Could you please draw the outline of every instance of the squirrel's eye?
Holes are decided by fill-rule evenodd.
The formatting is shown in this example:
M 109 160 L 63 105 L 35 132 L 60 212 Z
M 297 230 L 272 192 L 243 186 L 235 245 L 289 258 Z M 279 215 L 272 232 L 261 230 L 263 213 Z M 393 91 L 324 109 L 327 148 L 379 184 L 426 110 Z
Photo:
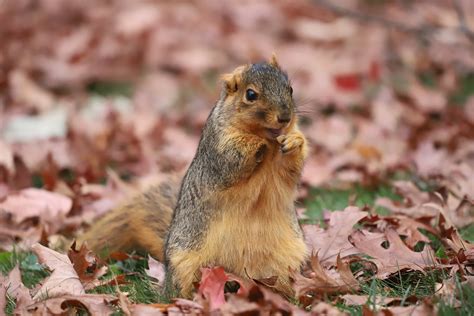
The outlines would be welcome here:
M 292 97 L 293 93 L 293 89 L 290 85 L 290 94 Z
M 251 89 L 247 89 L 246 92 L 246 99 L 249 101 L 253 101 L 257 100 L 258 96 L 257 92 L 255 92 L 255 91 Z

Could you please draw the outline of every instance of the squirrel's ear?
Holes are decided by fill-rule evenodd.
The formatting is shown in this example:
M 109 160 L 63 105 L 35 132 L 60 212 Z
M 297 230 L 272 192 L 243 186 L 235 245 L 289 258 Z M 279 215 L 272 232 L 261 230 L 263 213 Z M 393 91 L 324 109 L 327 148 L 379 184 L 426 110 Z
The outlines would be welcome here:
M 241 66 L 237 68 L 231 73 L 221 75 L 221 80 L 223 81 L 225 89 L 226 89 L 227 93 L 233 93 L 237 91 L 242 80 L 242 74 L 246 67 L 247 66 Z
M 270 62 L 268 63 L 276 68 L 280 69 L 280 65 L 278 64 L 277 57 L 275 53 L 276 52 L 273 52 L 271 57 L 269 61 Z

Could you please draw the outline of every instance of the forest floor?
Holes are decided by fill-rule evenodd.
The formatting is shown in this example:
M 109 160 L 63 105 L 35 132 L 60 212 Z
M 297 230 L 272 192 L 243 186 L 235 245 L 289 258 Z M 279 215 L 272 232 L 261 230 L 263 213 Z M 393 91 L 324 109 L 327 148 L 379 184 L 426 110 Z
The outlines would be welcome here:
M 38 1 L 0 1 L 0 232 L 0 309 L 9 314 L 59 314 L 74 311 L 96 315 L 111 313 L 131 315 L 194 313 L 237 314 L 267 312 L 288 314 L 365 315 L 474 315 L 474 49 L 474 4 L 469 1 L 419 1 L 412 3 L 393 1 L 263 1 L 223 5 L 221 1 L 207 0 L 198 3 L 155 1 Z M 162 291 L 164 277 L 163 264 L 143 253 L 114 253 L 102 260 L 85 248 L 76 249 L 70 243 L 101 216 L 131 196 L 186 169 L 194 155 L 202 127 L 220 92 L 219 76 L 242 64 L 268 59 L 274 51 L 282 67 L 287 70 L 292 83 L 302 130 L 308 139 L 311 150 L 301 180 L 296 209 L 308 244 L 313 253 L 305 269 L 292 275 L 296 298 L 289 301 L 271 292 L 271 280 L 257 280 L 252 287 L 233 291 L 233 276 L 215 266 L 204 269 L 194 300 L 164 298 Z

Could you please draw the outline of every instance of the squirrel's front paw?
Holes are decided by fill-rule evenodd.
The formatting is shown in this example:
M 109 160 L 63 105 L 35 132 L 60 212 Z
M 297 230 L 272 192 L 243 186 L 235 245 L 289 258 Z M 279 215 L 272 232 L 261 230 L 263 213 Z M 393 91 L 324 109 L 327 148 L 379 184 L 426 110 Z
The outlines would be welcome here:
M 277 140 L 280 144 L 282 153 L 288 153 L 296 149 L 301 149 L 305 141 L 304 136 L 300 133 L 294 133 L 296 132 L 285 135 L 281 135 L 277 137 Z

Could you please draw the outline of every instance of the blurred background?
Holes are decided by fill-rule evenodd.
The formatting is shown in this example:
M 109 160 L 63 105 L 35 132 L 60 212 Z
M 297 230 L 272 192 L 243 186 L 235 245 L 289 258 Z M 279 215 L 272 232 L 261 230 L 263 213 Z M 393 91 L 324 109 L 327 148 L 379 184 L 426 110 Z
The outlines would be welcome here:
M 93 217 L 108 210 L 130 190 L 138 190 L 175 172 L 182 172 L 193 157 L 203 124 L 220 91 L 219 74 L 231 71 L 238 65 L 268 59 L 274 51 L 292 81 L 304 131 L 311 144 L 311 154 L 305 167 L 301 197 L 306 197 L 309 189 L 350 187 L 354 184 L 373 187 L 395 178 L 427 180 L 423 184 L 445 186 L 459 198 L 473 198 L 474 154 L 474 2 L 469 0 L 446 1 L 364 0 L 327 1 L 205 1 L 45 0 L 2 0 L 0 4 L 0 200 L 14 190 L 33 186 L 69 196 L 73 201 L 72 215 L 90 211 Z

